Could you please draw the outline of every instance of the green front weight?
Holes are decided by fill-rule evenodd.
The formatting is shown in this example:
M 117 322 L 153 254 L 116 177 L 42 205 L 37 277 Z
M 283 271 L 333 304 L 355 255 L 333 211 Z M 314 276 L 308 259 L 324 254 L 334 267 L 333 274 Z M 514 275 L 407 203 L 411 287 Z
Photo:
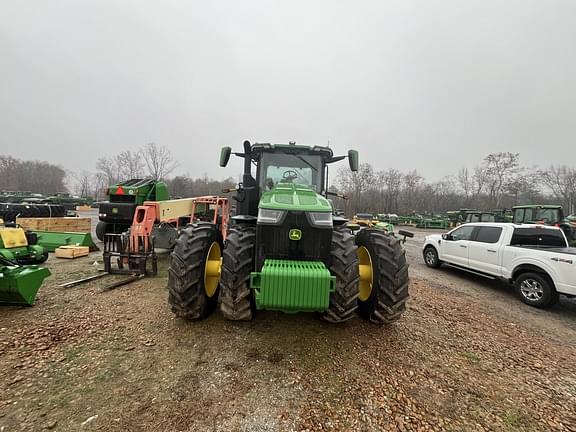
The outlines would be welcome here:
M 303 261 L 266 259 L 261 272 L 251 272 L 250 287 L 255 290 L 256 309 L 278 310 L 289 313 L 318 311 L 319 312 L 327 310 L 329 306 L 330 295 L 335 289 L 336 280 L 322 262 L 314 261 Z

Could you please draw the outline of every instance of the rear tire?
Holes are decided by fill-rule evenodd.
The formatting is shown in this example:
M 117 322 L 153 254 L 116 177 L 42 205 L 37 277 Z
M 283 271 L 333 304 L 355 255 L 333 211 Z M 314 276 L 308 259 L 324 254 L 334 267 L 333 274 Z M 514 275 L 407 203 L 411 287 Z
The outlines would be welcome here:
M 515 280 L 515 290 L 523 303 L 539 308 L 545 308 L 558 302 L 559 296 L 553 285 L 552 281 L 545 275 L 537 273 L 523 273 Z
M 256 235 L 255 228 L 251 226 L 237 226 L 231 229 L 227 237 L 226 244 L 223 255 L 223 259 L 221 283 L 221 311 L 224 317 L 229 320 L 237 321 L 241 320 L 246 321 L 253 319 L 255 312 L 255 305 L 252 291 L 249 285 L 250 275 L 254 268 L 254 251 L 256 239 Z
M 344 226 L 334 228 L 332 239 L 331 254 L 332 263 L 330 267 L 331 274 L 336 277 L 336 289 L 330 296 L 330 301 L 329 308 L 320 316 L 324 320 L 333 323 L 337 323 L 346 321 L 353 317 L 357 308 L 358 286 L 358 258 L 354 242 L 355 236 L 350 233 L 349 229 Z
M 371 261 L 372 271 L 372 287 L 365 301 L 360 294 L 358 301 L 358 313 L 364 318 L 376 324 L 389 324 L 399 319 L 406 308 L 406 302 L 409 296 L 408 283 L 408 265 L 406 261 L 405 252 L 399 240 L 378 230 L 370 229 L 365 229 L 356 235 L 356 244 L 359 248 L 363 247 L 368 253 Z
M 170 266 L 168 270 L 168 288 L 169 294 L 168 301 L 174 314 L 179 317 L 191 320 L 197 320 L 205 318 L 211 314 L 217 306 L 218 296 L 218 287 L 210 297 L 205 286 L 205 274 L 206 264 L 211 246 L 216 242 L 222 250 L 222 240 L 221 235 L 217 227 L 211 224 L 192 224 L 182 230 L 176 242 L 176 246 L 171 254 Z

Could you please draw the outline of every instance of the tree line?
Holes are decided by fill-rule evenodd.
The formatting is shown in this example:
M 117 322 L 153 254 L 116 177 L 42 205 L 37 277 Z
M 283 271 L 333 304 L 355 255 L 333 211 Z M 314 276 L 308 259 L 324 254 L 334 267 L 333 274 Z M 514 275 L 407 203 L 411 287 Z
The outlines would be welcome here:
M 46 162 L 38 161 L 24 161 L 8 156 L 0 155 L 0 190 L 9 191 L 29 191 L 34 193 L 51 194 L 59 192 L 65 192 L 67 189 L 65 185 L 66 171 L 60 167 Z
M 369 163 L 361 164 L 359 171 L 354 173 L 342 167 L 338 172 L 335 190 L 349 196 L 347 200 L 336 199 L 336 205 L 343 209 L 349 215 L 360 212 L 408 214 L 413 213 L 440 213 L 461 208 L 472 208 L 480 210 L 489 210 L 505 208 L 523 204 L 558 204 L 563 206 L 566 214 L 574 214 L 576 210 L 576 169 L 566 166 L 552 166 L 546 169 L 522 166 L 519 153 L 500 152 L 487 155 L 480 163 L 472 168 L 461 168 L 457 173 L 445 177 L 438 181 L 428 182 L 415 170 L 403 173 L 393 168 L 376 172 Z
M 471 168 L 464 167 L 438 181 L 428 181 L 416 170 L 402 172 L 394 168 L 376 171 L 370 163 L 362 163 L 358 172 L 353 173 L 347 168 L 341 167 L 334 179 L 331 189 L 347 195 L 348 199 L 333 198 L 337 207 L 342 209 L 350 216 L 357 212 L 408 214 L 413 213 L 440 213 L 461 208 L 473 208 L 481 210 L 490 210 L 498 208 L 510 208 L 515 205 L 533 203 L 563 205 L 566 214 L 576 214 L 576 169 L 565 165 L 551 166 L 545 169 L 522 165 L 519 153 L 500 152 L 487 155 L 480 163 Z M 80 196 L 104 200 L 106 188 L 110 185 L 127 179 L 148 177 L 164 180 L 173 196 L 184 197 L 221 194 L 222 189 L 232 187 L 235 182 L 233 178 L 218 180 L 206 176 L 172 175 L 178 164 L 168 148 L 150 143 L 135 151 L 123 151 L 117 154 L 99 158 L 95 165 L 95 172 L 72 172 L 55 165 L 39 161 L 23 161 L 7 156 L 0 156 L 0 190 L 18 190 L 49 194 L 68 190 Z

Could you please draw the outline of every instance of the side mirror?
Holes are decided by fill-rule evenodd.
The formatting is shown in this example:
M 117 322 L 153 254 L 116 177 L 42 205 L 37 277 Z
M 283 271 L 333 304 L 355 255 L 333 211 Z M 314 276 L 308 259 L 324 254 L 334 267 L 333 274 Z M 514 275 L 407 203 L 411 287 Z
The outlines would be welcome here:
M 452 240 L 452 236 L 449 234 L 442 234 L 442 239 L 445 240 L 449 241 Z
M 348 153 L 348 158 L 349 162 L 350 170 L 354 172 L 358 171 L 359 166 L 358 151 L 354 150 L 349 150 Z
M 231 147 L 222 147 L 220 155 L 220 167 L 226 167 L 230 158 L 231 154 Z

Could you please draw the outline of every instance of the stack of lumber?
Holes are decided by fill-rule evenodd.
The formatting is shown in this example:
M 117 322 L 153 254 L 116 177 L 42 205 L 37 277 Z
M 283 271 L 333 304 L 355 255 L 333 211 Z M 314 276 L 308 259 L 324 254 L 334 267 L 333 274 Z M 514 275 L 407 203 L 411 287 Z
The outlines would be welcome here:
M 31 231 L 65 232 L 77 232 L 84 233 L 91 232 L 91 218 L 87 217 L 56 217 L 54 218 L 17 218 L 16 222 L 26 230 Z
M 61 246 L 55 249 L 55 255 L 59 258 L 63 258 L 72 259 L 89 255 L 89 247 L 83 246 L 75 246 L 69 245 L 71 246 Z

